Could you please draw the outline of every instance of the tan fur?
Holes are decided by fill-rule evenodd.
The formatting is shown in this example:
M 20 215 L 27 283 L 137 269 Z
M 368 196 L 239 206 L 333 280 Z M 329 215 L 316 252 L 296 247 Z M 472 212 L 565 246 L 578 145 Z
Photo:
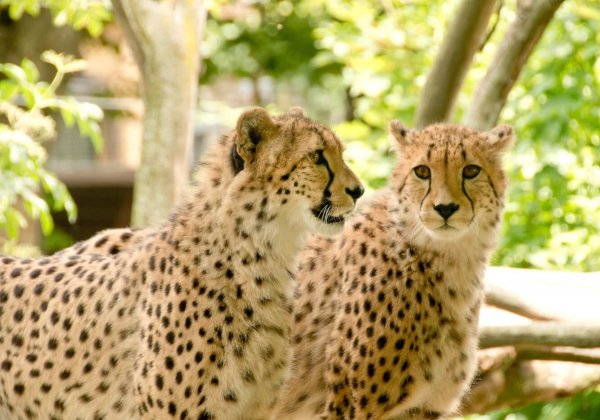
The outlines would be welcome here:
M 440 124 L 418 131 L 409 130 L 394 122 L 390 127 L 398 149 L 398 163 L 390 178 L 390 187 L 371 198 L 347 224 L 342 234 L 334 239 L 315 235 L 301 254 L 294 305 L 292 376 L 285 386 L 272 419 L 429 419 L 445 417 L 457 409 L 475 371 L 478 315 L 483 293 L 482 279 L 485 267 L 496 240 L 506 182 L 501 166 L 501 154 L 512 142 L 512 130 L 504 125 L 488 133 L 478 133 L 463 127 Z M 446 220 L 433 206 L 458 204 L 458 208 Z M 478 165 L 481 171 L 470 180 L 462 172 L 469 165 Z M 418 178 L 415 168 L 425 165 L 431 174 L 428 179 Z
M 55 256 L 38 260 L 0 259 L 0 418 L 47 418 L 66 419 L 126 418 L 265 419 L 287 372 L 293 279 L 297 255 L 308 233 L 340 230 L 362 189 L 355 175 L 343 164 L 341 144 L 331 131 L 296 112 L 273 118 L 261 109 L 253 109 L 240 116 L 236 130 L 215 145 L 203 160 L 188 200 L 178 208 L 165 225 L 130 233 L 124 230 L 108 231 Z

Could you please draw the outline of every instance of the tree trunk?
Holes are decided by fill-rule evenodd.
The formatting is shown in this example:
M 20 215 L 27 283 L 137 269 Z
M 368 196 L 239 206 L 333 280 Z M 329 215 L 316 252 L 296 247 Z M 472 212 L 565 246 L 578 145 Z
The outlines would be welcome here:
M 497 49 L 495 56 L 484 77 L 477 86 L 473 100 L 463 120 L 464 124 L 479 130 L 488 130 L 496 124 L 507 97 L 532 51 L 558 8 L 565 0 L 522 0 L 517 2 L 517 15 Z
M 424 86 L 416 113 L 415 122 L 415 128 L 421 128 L 432 123 L 448 120 L 453 110 L 457 96 L 473 57 L 482 42 L 489 19 L 493 11 L 497 0 L 463 0 L 450 27 Z
M 200 0 L 181 0 L 157 2 L 150 0 L 113 0 L 116 17 L 121 25 L 141 72 L 142 84 L 141 89 L 144 106 L 142 158 L 135 180 L 132 219 L 132 226 L 146 226 L 163 221 L 169 213 L 187 185 L 191 161 L 193 140 L 193 118 L 196 102 L 200 56 L 199 46 L 207 13 Z

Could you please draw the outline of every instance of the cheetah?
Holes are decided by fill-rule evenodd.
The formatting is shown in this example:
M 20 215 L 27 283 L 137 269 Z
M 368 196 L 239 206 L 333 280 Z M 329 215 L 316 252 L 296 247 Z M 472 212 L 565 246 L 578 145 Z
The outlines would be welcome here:
M 331 130 L 305 117 L 297 108 L 275 118 L 261 108 L 245 111 L 239 118 L 236 127 L 210 150 L 201 162 L 188 198 L 172 214 L 164 225 L 133 232 L 119 231 L 122 248 L 106 247 L 108 240 L 76 245 L 75 250 L 32 261 L 0 256 L 0 419 L 95 419 L 125 417 L 149 419 L 265 419 L 287 374 L 292 313 L 292 296 L 297 256 L 310 232 L 338 233 L 365 189 L 342 159 L 342 145 Z
M 337 238 L 313 235 L 301 255 L 294 301 L 294 324 L 292 328 L 292 372 L 277 402 L 274 419 L 436 419 L 455 413 L 473 377 L 476 366 L 477 331 L 479 311 L 483 296 L 483 273 L 494 246 L 501 217 L 506 181 L 501 165 L 501 155 L 513 142 L 512 128 L 501 125 L 489 132 L 477 132 L 467 128 L 448 124 L 434 125 L 419 131 L 407 129 L 397 122 L 391 122 L 390 131 L 398 149 L 398 162 L 390 177 L 388 189 L 379 192 L 364 203 Z

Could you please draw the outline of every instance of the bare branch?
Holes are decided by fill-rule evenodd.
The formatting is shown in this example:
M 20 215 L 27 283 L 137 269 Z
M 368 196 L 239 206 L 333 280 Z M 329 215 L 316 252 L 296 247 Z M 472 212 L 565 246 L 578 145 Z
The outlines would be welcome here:
M 449 28 L 423 89 L 416 114 L 415 126 L 419 128 L 435 122 L 447 120 L 452 113 L 455 101 L 465 75 L 470 66 L 473 57 L 482 41 L 490 17 L 494 9 L 495 0 L 463 0 Z
M 489 267 L 486 273 L 486 303 L 505 310 L 536 320 L 554 320 L 577 321 L 585 322 L 590 319 L 600 319 L 600 307 L 597 303 L 597 296 L 600 296 L 600 272 L 586 273 L 549 271 L 500 267 Z
M 594 364 L 600 364 L 600 349 L 584 349 L 569 347 L 527 346 L 518 346 L 516 349 L 518 358 L 522 360 L 542 360 L 563 361 L 583 363 Z
M 518 2 L 517 15 L 500 44 L 486 74 L 477 87 L 472 103 L 463 120 L 464 124 L 480 130 L 487 130 L 495 125 L 504 106 L 508 95 L 528 58 L 558 8 L 565 0 L 523 0 Z
M 515 293 L 497 284 L 489 283 L 486 286 L 486 293 L 485 300 L 486 304 L 494 306 L 534 320 L 553 320 L 554 318 L 544 313 L 537 308 L 531 305 L 526 298 Z
M 497 347 L 515 345 L 535 345 L 558 346 L 567 346 L 587 348 L 600 347 L 600 324 L 556 322 L 533 322 L 526 325 L 494 326 L 480 326 L 480 348 Z

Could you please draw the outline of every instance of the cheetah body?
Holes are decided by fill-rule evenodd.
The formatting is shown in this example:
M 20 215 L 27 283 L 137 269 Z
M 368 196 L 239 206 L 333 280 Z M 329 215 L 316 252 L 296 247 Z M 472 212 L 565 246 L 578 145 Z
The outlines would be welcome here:
M 273 419 L 310 419 L 320 416 L 324 419 L 426 419 L 445 417 L 456 410 L 474 375 L 476 360 L 478 315 L 482 298 L 484 269 L 494 244 L 501 213 L 505 183 L 499 155 L 511 142 L 510 127 L 500 127 L 489 133 L 478 133 L 457 126 L 437 125 L 421 131 L 410 131 L 393 122 L 391 130 L 398 143 L 399 162 L 390 179 L 390 189 L 380 192 L 365 204 L 347 224 L 342 234 L 334 239 L 314 235 L 301 255 L 294 306 L 294 325 L 292 329 L 292 373 L 284 388 Z M 446 219 L 434 209 L 437 204 L 455 202 L 460 208 Z
M 263 110 L 255 109 L 241 115 L 236 131 L 223 138 L 203 160 L 189 199 L 177 209 L 165 225 L 133 233 L 118 230 L 119 248 L 107 247 L 112 231 L 54 257 L 37 260 L 0 259 L 0 418 L 102 419 L 123 415 L 133 418 L 254 419 L 265 418 L 287 373 L 292 294 L 296 256 L 309 232 L 338 230 L 363 189 L 353 173 L 343 164 L 340 142 L 328 129 L 305 118 L 297 109 L 274 119 Z

